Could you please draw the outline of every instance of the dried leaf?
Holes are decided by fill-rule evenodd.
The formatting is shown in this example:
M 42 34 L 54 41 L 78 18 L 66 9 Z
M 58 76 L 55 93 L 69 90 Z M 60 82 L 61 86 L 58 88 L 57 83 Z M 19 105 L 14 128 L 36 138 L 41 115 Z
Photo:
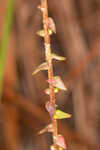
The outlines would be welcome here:
M 46 62 L 45 62 L 41 64 L 40 64 L 32 74 L 33 75 L 34 75 L 40 71 L 43 70 L 48 70 L 48 66 Z
M 66 145 L 64 137 L 62 135 L 58 135 L 56 141 L 58 146 L 63 147 L 61 148 L 66 149 Z
M 51 17 L 48 17 L 47 23 L 49 28 L 55 33 L 56 33 L 56 27 L 54 21 Z
M 45 34 L 44 30 L 41 30 L 37 32 L 37 36 L 38 35 L 42 37 L 46 36 L 45 35 Z M 51 34 L 53 33 L 51 29 L 49 29 L 48 33 L 49 31 L 49 35 L 53 35 Z
M 67 89 L 64 84 L 60 76 L 56 76 L 52 78 L 54 79 L 51 81 L 52 80 L 47 80 L 47 82 L 52 84 L 53 86 L 58 88 L 62 90 L 67 90 Z
M 64 61 L 66 58 L 58 55 L 54 53 L 51 54 L 52 59 L 61 60 L 59 61 Z
M 55 105 L 53 104 L 49 101 L 47 103 L 46 101 L 45 107 L 46 109 L 49 113 L 50 117 L 52 117 L 54 113 L 55 109 Z
M 48 87 L 47 90 L 46 88 L 44 92 L 49 95 L 50 95 L 50 89 Z M 59 91 L 59 89 L 55 87 L 54 90 L 55 93 L 58 93 Z
M 52 124 L 50 124 L 48 125 L 40 131 L 39 130 L 38 134 L 42 134 L 46 132 L 53 132 Z
M 54 116 L 54 119 L 60 119 L 71 118 L 71 114 L 66 113 L 60 110 L 56 110 L 56 112 Z

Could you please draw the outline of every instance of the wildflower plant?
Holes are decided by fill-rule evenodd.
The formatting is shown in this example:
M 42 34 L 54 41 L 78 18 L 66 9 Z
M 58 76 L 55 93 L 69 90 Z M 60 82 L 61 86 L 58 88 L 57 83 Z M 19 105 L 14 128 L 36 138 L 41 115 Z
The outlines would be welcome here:
M 34 75 L 40 71 L 43 70 L 47 70 L 48 72 L 48 79 L 47 81 L 50 87 L 44 90 L 46 94 L 48 94 L 50 98 L 50 100 L 46 102 L 45 107 L 49 114 L 51 119 L 51 123 L 45 127 L 45 128 L 40 131 L 39 130 L 39 134 L 41 134 L 45 132 L 50 132 L 52 133 L 53 141 L 53 145 L 50 146 L 50 149 L 53 150 L 62 150 L 67 148 L 66 145 L 64 138 L 61 134 L 58 134 L 57 121 L 59 119 L 63 119 L 72 117 L 71 116 L 71 115 L 62 111 L 58 109 L 57 108 L 56 102 L 55 99 L 55 94 L 59 92 L 59 90 L 63 90 L 66 91 L 67 89 L 64 84 L 60 76 L 54 76 L 53 73 L 53 65 L 52 60 L 54 59 L 58 61 L 64 61 L 65 59 L 65 57 L 60 56 L 54 53 L 52 53 L 50 43 L 50 36 L 54 33 L 56 33 L 56 27 L 54 21 L 51 17 L 48 17 L 48 13 L 47 0 L 41 0 L 41 5 L 37 7 L 39 8 L 42 13 L 43 17 L 43 29 L 37 32 L 37 33 L 39 36 L 44 38 L 45 56 L 45 61 L 37 67 L 35 71 L 31 74 Z

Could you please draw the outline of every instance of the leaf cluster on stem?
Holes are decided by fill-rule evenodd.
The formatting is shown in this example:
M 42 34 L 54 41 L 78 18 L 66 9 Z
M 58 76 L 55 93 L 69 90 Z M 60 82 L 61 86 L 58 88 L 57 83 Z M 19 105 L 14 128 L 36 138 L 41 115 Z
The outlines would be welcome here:
M 51 123 L 45 127 L 45 128 L 40 131 L 39 130 L 39 134 L 41 134 L 45 132 L 51 132 L 53 136 L 53 145 L 51 145 L 50 149 L 53 150 L 61 150 L 66 149 L 66 144 L 63 136 L 59 134 L 58 133 L 57 123 L 57 119 L 61 119 L 70 118 L 71 116 L 71 115 L 55 108 L 57 107 L 55 99 L 55 94 L 59 92 L 59 90 L 63 90 L 66 91 L 67 89 L 62 80 L 60 76 L 54 76 L 53 73 L 53 62 L 52 60 L 54 59 L 58 61 L 64 61 L 65 59 L 65 57 L 60 56 L 54 53 L 52 53 L 51 48 L 50 39 L 50 35 L 53 35 L 51 34 L 56 33 L 56 27 L 54 21 L 51 17 L 48 17 L 48 11 L 47 0 L 41 0 L 41 5 L 39 6 L 38 7 L 42 13 L 43 19 L 43 29 L 37 32 L 37 35 L 44 38 L 45 56 L 45 62 L 44 62 L 38 66 L 34 72 L 32 74 L 34 75 L 40 71 L 43 70 L 47 70 L 48 72 L 48 78 L 47 82 L 49 83 L 49 88 L 45 89 L 45 93 L 49 95 L 50 98 L 49 101 L 46 102 L 45 107 L 49 114 L 51 119 Z

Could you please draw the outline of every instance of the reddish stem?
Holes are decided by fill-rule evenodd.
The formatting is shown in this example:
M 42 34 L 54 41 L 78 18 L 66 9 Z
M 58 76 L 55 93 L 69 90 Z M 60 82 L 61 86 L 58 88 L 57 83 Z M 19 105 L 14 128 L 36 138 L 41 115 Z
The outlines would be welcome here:
M 45 37 L 44 35 L 45 47 L 45 53 L 46 61 L 49 67 L 48 68 L 48 78 L 51 82 L 53 78 L 53 68 L 51 56 L 51 52 L 50 41 L 49 31 L 48 33 L 49 30 L 47 22 L 48 20 L 48 13 L 47 0 L 41 0 L 41 6 L 42 10 L 41 8 L 43 15 L 43 22 Z M 53 131 L 53 141 L 55 149 L 56 150 L 58 150 L 58 147 L 56 143 L 57 133 L 57 121 L 58 120 L 54 119 L 54 115 L 53 115 L 52 119 Z M 55 105 L 55 97 L 54 88 L 52 84 L 50 83 L 49 82 L 50 96 L 50 102 Z M 55 107 L 54 113 L 55 114 L 56 109 Z

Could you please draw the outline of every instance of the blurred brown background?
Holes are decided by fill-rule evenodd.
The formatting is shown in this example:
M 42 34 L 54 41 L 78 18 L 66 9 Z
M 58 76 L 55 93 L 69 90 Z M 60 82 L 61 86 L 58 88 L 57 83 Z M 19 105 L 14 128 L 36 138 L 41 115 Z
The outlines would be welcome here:
M 51 35 L 51 43 L 52 51 L 67 58 L 65 62 L 54 62 L 54 74 L 61 76 L 68 90 L 66 93 L 61 91 L 56 95 L 57 103 L 60 109 L 64 111 L 72 114 L 72 118 L 67 120 L 58 121 L 59 131 L 60 134 L 64 135 L 67 144 L 68 150 L 100 150 L 100 0 L 48 0 L 49 16 L 54 19 L 56 26 L 57 34 Z M 47 72 L 43 71 L 32 77 L 32 73 L 39 64 L 44 61 L 44 40 L 37 36 L 36 32 L 42 28 L 42 17 L 41 12 L 36 8 L 40 4 L 40 0 L 14 0 L 14 12 L 12 28 L 9 40 L 9 44 L 7 52 L 6 62 L 3 83 L 2 104 L 0 104 L 0 150 L 47 150 L 52 143 L 52 139 L 51 134 L 47 133 L 39 136 L 37 132 L 50 122 L 49 116 L 44 107 L 49 98 L 44 92 L 44 89 L 48 87 L 47 81 Z M 4 19 L 6 7 L 6 0 L 2 0 L 0 3 L 0 39 L 2 39 L 2 30 L 4 23 Z

